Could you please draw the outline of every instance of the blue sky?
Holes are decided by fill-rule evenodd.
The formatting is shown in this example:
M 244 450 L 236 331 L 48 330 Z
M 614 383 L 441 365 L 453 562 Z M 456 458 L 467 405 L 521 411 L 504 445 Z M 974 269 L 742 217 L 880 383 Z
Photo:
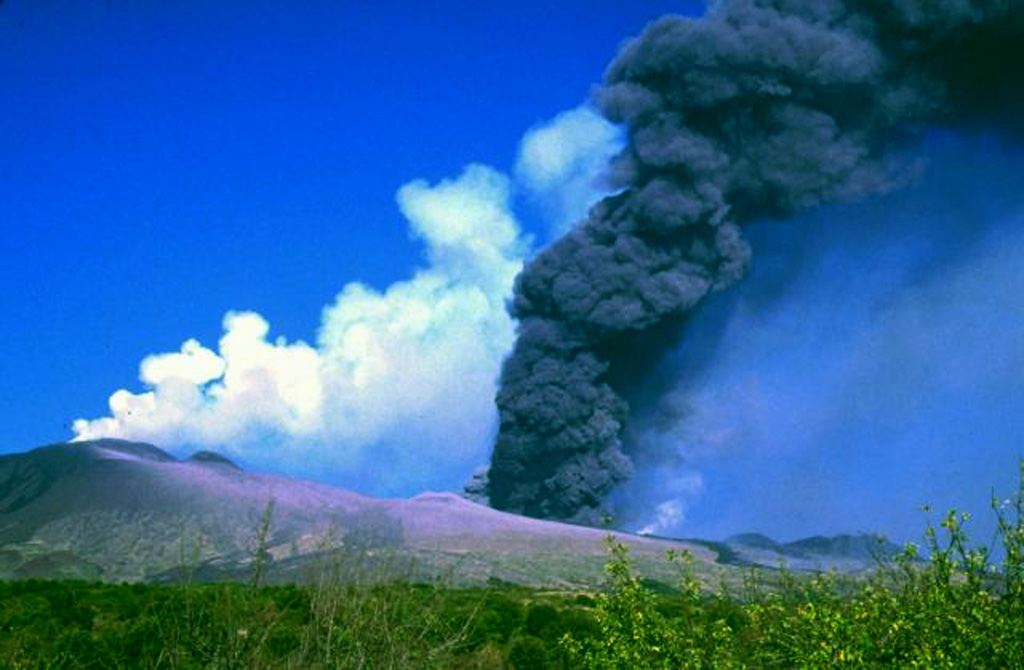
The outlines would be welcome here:
M 490 453 L 494 377 L 513 334 L 502 305 L 517 267 L 600 194 L 599 170 L 618 145 L 617 131 L 580 107 L 621 41 L 667 10 L 698 13 L 700 3 L 637 0 L 496 3 L 316 2 L 301 7 L 261 2 L 64 2 L 11 0 L 0 5 L 0 87 L 8 103 L 0 120 L 0 294 L 2 454 L 70 438 L 105 433 L 150 440 L 182 456 L 197 448 L 215 448 L 253 467 L 315 477 L 377 494 L 409 494 L 425 488 L 456 488 Z M 916 504 L 961 505 L 982 513 L 990 489 L 1012 487 L 1023 431 L 1022 339 L 1020 202 L 1024 157 L 988 139 L 933 134 L 924 152 L 931 164 L 918 186 L 871 202 L 750 228 L 756 259 L 750 280 L 700 311 L 681 351 L 665 365 L 698 415 L 668 436 L 691 446 L 638 468 L 631 521 L 639 528 L 664 512 L 667 531 L 713 537 L 759 529 L 781 537 L 878 528 L 904 538 L 920 526 Z
M 678 2 L 459 3 L 315 2 L 297 9 L 261 2 L 87 3 L 12 0 L 0 7 L 1 86 L 9 103 L 0 121 L 0 221 L 4 260 L 0 286 L 5 299 L 0 328 L 8 342 L 0 399 L 7 428 L 3 447 L 12 451 L 69 437 L 72 418 L 103 415 L 111 390 L 135 385 L 139 360 L 152 352 L 176 350 L 187 337 L 215 344 L 227 310 L 256 310 L 288 339 L 314 339 L 322 309 L 346 283 L 355 279 L 380 288 L 406 277 L 424 259 L 395 203 L 395 191 L 408 180 L 453 178 L 471 161 L 510 170 L 523 132 L 584 100 L 620 41 Z

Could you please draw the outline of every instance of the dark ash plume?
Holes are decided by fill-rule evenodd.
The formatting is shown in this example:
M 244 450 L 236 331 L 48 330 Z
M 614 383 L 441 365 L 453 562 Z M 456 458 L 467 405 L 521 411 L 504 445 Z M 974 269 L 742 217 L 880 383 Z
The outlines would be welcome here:
M 700 20 L 669 16 L 656 21 L 618 53 L 594 98 L 607 117 L 628 127 L 629 144 L 613 167 L 621 192 L 594 206 L 587 219 L 536 257 L 517 279 L 511 313 L 519 322 L 518 340 L 504 367 L 497 402 L 501 420 L 486 487 L 492 506 L 533 516 L 593 522 L 612 488 L 631 474 L 630 449 L 622 441 L 630 379 L 642 378 L 674 344 L 689 312 L 711 292 L 728 287 L 743 276 L 751 256 L 740 227 L 754 220 L 786 217 L 825 203 L 851 201 L 897 188 L 910 180 L 918 169 L 911 151 L 923 131 L 931 126 L 994 125 L 1019 136 L 1024 72 L 1024 4 L 1019 0 L 723 0 Z

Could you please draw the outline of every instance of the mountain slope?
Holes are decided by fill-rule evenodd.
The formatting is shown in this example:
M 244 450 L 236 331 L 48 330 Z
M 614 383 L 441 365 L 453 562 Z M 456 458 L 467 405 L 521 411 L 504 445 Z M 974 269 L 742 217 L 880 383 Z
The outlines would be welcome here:
M 0 456 L 0 576 L 59 575 L 115 580 L 168 579 L 185 571 L 200 578 L 245 577 L 252 572 L 261 520 L 269 518 L 262 562 L 270 579 L 303 579 L 315 570 L 360 558 L 374 557 L 375 565 L 425 578 L 447 575 L 459 581 L 478 582 L 493 578 L 529 584 L 580 585 L 597 583 L 605 560 L 604 531 L 521 517 L 497 511 L 449 493 L 427 493 L 408 500 L 380 500 L 316 483 L 244 471 L 223 457 L 206 451 L 182 462 L 151 445 L 111 440 L 50 445 L 22 454 Z M 668 547 L 692 549 L 709 580 L 717 575 L 716 554 L 700 545 L 621 535 L 629 543 L 639 568 L 667 580 L 673 577 L 662 556 Z
M 183 462 L 152 445 L 114 440 L 55 444 L 19 454 L 0 456 L 0 578 L 40 576 L 79 577 L 112 581 L 249 578 L 258 566 L 270 580 L 308 580 L 324 570 L 346 570 L 349 578 L 395 575 L 427 580 L 442 576 L 461 583 L 481 583 L 492 578 L 532 585 L 589 586 L 601 581 L 607 531 L 528 518 L 497 511 L 450 493 L 426 493 L 410 499 L 375 499 L 326 485 L 274 475 L 246 472 L 219 454 L 201 451 Z M 671 582 L 679 578 L 676 569 L 664 560 L 666 548 L 687 549 L 693 553 L 698 575 L 710 584 L 737 576 L 736 566 L 786 567 L 796 570 L 838 569 L 852 573 L 873 566 L 876 553 L 893 554 L 898 548 L 866 536 L 815 537 L 783 545 L 758 534 L 737 535 L 723 542 L 685 541 L 615 534 L 629 545 L 636 567 L 645 577 Z

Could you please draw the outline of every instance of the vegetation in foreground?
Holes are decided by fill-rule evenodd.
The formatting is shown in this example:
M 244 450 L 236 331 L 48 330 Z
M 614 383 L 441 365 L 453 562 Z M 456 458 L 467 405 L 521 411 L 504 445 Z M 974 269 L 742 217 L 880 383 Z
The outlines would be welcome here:
M 334 567 L 306 585 L 262 586 L 257 575 L 251 584 L 113 585 L 80 582 L 34 581 L 0 583 L 0 656 L 10 668 L 439 668 L 551 669 L 912 667 L 931 668 L 1024 668 L 1024 463 L 1022 485 L 1010 500 L 992 500 L 1000 533 L 991 549 L 970 544 L 964 527 L 969 515 L 951 511 L 925 531 L 927 560 L 921 561 L 914 545 L 864 579 L 830 574 L 802 577 L 786 572 L 751 571 L 740 587 L 723 586 L 712 594 L 699 587 L 686 552 L 667 557 L 680 568 L 678 585 L 644 583 L 633 570 L 626 547 L 609 538 L 608 585 L 599 594 L 561 593 L 494 584 L 487 588 L 457 589 L 440 584 L 376 583 L 350 579 Z

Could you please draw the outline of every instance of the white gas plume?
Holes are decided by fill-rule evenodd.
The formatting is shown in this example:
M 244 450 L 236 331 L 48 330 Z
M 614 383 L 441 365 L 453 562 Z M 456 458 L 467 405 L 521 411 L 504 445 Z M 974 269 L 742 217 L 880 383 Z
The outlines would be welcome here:
M 510 210 L 510 179 L 483 165 L 469 165 L 459 178 L 432 185 L 420 180 L 401 187 L 396 198 L 414 236 L 423 241 L 427 263 L 411 277 L 380 291 L 359 283 L 349 283 L 324 310 L 316 344 L 270 337 L 270 323 L 256 312 L 228 312 L 223 321 L 224 334 L 214 349 L 189 338 L 178 351 L 147 356 L 140 365 L 141 391 L 118 390 L 110 398 L 110 416 L 74 422 L 75 439 L 114 437 L 148 441 L 167 447 L 213 448 L 256 466 L 338 474 L 344 482 L 375 471 L 377 475 L 363 484 L 382 492 L 456 483 L 476 464 L 487 458 L 494 419 L 493 397 L 501 359 L 512 345 L 513 327 L 504 305 L 528 247 Z

